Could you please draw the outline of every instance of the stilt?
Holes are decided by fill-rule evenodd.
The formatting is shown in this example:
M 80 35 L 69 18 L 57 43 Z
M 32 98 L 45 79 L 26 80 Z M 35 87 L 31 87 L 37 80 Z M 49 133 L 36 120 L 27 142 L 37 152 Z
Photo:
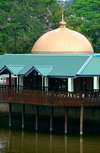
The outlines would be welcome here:
M 25 104 L 22 104 L 22 129 L 24 129 L 25 117 Z
M 50 113 L 50 132 L 52 132 L 53 128 L 53 106 L 51 106 Z
M 80 135 L 84 134 L 83 133 L 83 104 L 80 109 Z
M 12 125 L 12 105 L 13 104 L 9 103 L 9 125 L 10 129 Z
M 38 128 L 38 120 L 39 110 L 39 106 L 36 106 L 36 125 L 35 129 L 37 132 Z
M 67 134 L 68 130 L 68 109 L 69 108 L 65 107 L 65 134 Z

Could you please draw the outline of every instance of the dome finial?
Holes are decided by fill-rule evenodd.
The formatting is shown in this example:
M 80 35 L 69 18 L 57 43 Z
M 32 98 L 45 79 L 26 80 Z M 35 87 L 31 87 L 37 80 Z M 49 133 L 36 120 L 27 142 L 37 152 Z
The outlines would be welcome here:
M 65 4 L 66 3 L 62 2 L 60 4 L 62 8 L 62 21 L 64 21 L 64 8 Z
M 60 5 L 62 8 L 62 20 L 63 21 L 59 22 L 60 28 L 65 28 L 66 26 L 66 22 L 64 20 L 64 9 L 65 3 L 63 2 L 61 2 Z

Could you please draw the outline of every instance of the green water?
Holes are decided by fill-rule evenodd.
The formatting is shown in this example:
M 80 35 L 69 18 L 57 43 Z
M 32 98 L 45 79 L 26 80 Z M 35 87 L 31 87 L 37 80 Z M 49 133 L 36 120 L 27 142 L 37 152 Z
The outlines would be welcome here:
M 65 136 L 64 134 L 55 133 L 57 134 L 43 133 L 39 132 L 37 133 L 31 130 L 24 131 L 20 130 L 12 130 L 1 128 L 0 129 L 0 153 L 100 153 L 100 135 L 85 135 L 81 137 L 78 135 L 69 135 Z

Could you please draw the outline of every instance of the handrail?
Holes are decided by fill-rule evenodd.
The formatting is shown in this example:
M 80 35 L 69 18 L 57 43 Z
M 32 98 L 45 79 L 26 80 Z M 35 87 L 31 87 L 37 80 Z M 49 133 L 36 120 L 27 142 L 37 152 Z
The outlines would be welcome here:
M 0 89 L 0 102 L 11 103 L 29 104 L 36 105 L 54 106 L 67 107 L 80 107 L 82 104 L 84 107 L 91 106 L 100 106 L 100 92 L 60 92 L 42 91 L 30 90 L 26 90 L 8 89 Z

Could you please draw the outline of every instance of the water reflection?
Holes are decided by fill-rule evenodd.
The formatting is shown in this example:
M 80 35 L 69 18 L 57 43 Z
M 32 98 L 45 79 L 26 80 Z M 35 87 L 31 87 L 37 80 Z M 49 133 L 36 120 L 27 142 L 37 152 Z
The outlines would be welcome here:
M 12 139 L 11 130 L 9 130 L 8 141 L 9 139 L 8 144 L 9 142 L 9 148 L 8 146 L 9 150 L 11 150 L 12 144 Z
M 67 136 L 65 134 L 65 153 L 69 152 L 67 150 Z
M 18 131 L 10 130 L 0 129 L 0 153 L 15 153 L 13 152 L 20 153 L 75 153 L 99 153 L 100 151 L 100 144 L 99 146 L 100 140 L 100 136 L 85 136 L 81 137 L 79 136 L 66 135 L 62 135 L 56 134 L 58 135 L 52 134 L 48 134 L 38 133 L 27 131 Z
M 84 138 L 80 137 L 80 153 L 83 153 L 83 139 Z
M 52 153 L 53 142 L 52 139 L 52 135 L 50 133 L 50 153 Z
M 24 135 L 24 131 L 22 131 L 22 153 L 24 153 L 25 144 L 25 140 L 24 142 L 25 138 Z
M 36 143 L 36 153 L 38 153 L 38 135 L 36 131 L 35 135 Z

